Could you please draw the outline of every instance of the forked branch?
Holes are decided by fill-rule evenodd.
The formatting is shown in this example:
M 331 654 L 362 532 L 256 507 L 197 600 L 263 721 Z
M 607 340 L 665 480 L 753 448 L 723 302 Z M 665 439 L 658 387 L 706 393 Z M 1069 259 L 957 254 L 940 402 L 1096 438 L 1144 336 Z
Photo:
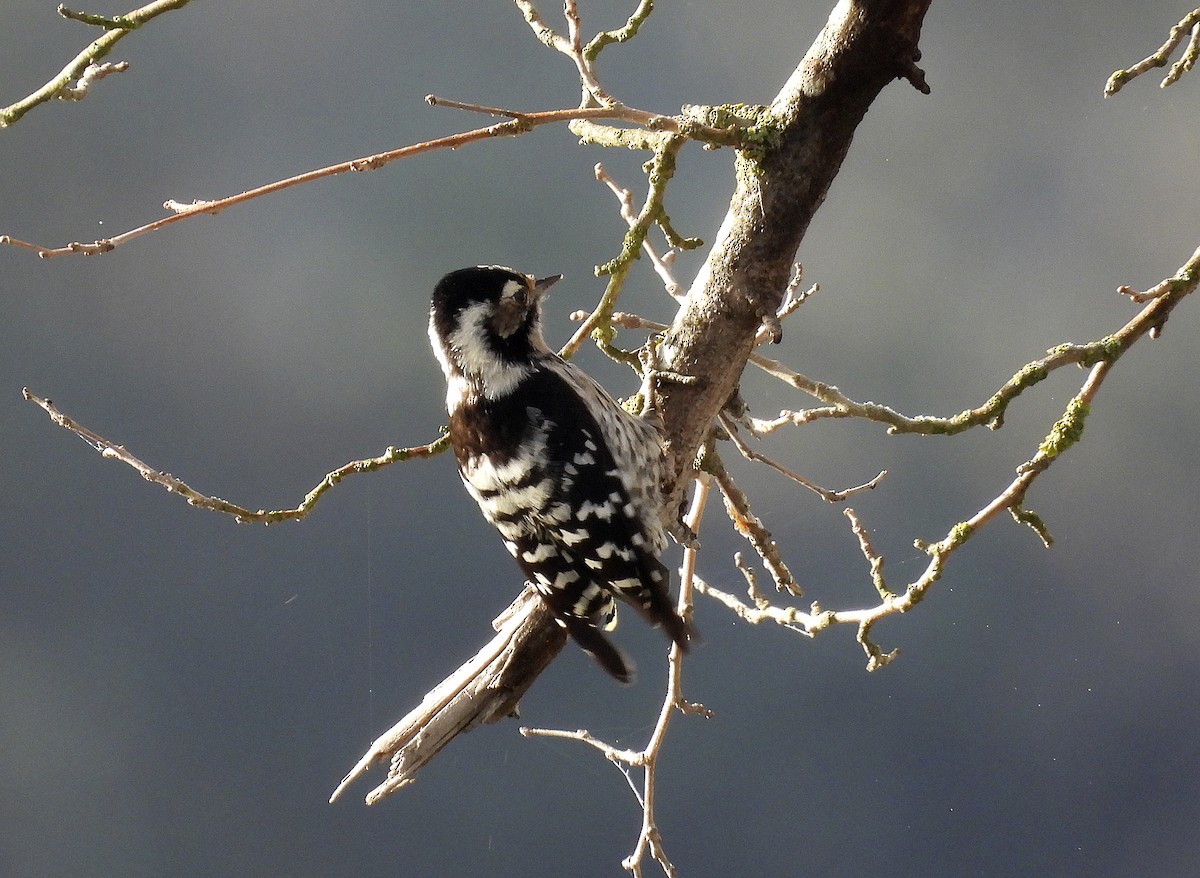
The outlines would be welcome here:
M 1126 83 L 1152 69 L 1165 67 L 1174 53 L 1186 37 L 1189 41 L 1180 59 L 1174 63 L 1160 84 L 1161 89 L 1170 86 L 1186 73 L 1192 70 L 1200 54 L 1200 7 L 1184 16 L 1170 31 L 1168 38 L 1158 50 L 1129 68 L 1115 71 L 1107 81 L 1104 91 L 1105 97 L 1115 95 Z
M 1118 292 L 1145 306 L 1118 331 L 1098 344 L 1063 346 L 1058 353 L 1089 367 L 1088 376 L 1028 461 L 1018 466 L 1015 478 L 975 514 L 951 526 L 945 536 L 935 542 L 916 541 L 916 546 L 931 558 L 922 574 L 898 592 L 888 586 L 883 574 L 884 559 L 871 544 L 867 531 L 853 510 L 845 510 L 862 552 L 870 567 L 871 580 L 881 600 L 876 606 L 851 610 L 825 610 L 814 604 L 810 611 L 773 604 L 758 592 L 749 569 L 739 562 L 749 584 L 753 606 L 727 592 L 697 581 L 696 590 L 717 600 L 741 618 L 754 624 L 770 621 L 811 636 L 837 624 L 857 625 L 857 639 L 868 656 L 868 670 L 874 670 L 894 660 L 898 651 L 884 652 L 870 636 L 875 624 L 886 617 L 907 612 L 920 602 L 942 575 L 951 556 L 986 525 L 1005 512 L 1034 531 L 1046 546 L 1052 541 L 1048 529 L 1039 516 L 1025 506 L 1026 496 L 1040 475 L 1082 438 L 1085 424 L 1100 388 L 1119 356 L 1141 339 L 1159 335 L 1175 307 L 1200 286 L 1200 247 L 1174 275 L 1141 292 L 1122 286 Z M 766 568 L 774 574 L 780 562 L 776 545 L 750 510 L 749 501 L 722 467 L 715 472 L 736 528 L 747 535 Z M 846 412 L 845 417 L 871 417 L 877 410 Z M 710 469 L 720 462 L 713 454 Z
M 508 121 L 398 148 L 316 169 L 216 200 L 197 200 L 190 202 L 167 201 L 164 205 L 172 214 L 112 237 L 88 243 L 74 242 L 58 247 L 30 243 L 9 235 L 0 235 L 0 242 L 32 251 L 42 258 L 73 254 L 80 255 L 102 255 L 136 238 L 199 215 L 214 215 L 225 209 L 296 186 L 344 173 L 376 170 L 396 161 L 436 150 L 455 149 L 482 140 L 523 135 L 535 127 L 581 119 L 621 120 L 634 124 L 646 124 L 652 121 L 666 131 L 678 131 L 683 122 L 645 111 L 619 105 L 612 107 L 597 107 L 530 112 L 504 111 L 493 108 L 477 108 L 486 112 L 499 112 L 512 117 Z
M 24 388 L 23 398 L 42 408 L 54 423 L 80 437 L 106 458 L 116 460 L 131 467 L 146 480 L 184 498 L 189 505 L 232 516 L 239 523 L 271 524 L 287 520 L 298 521 L 305 518 L 326 492 L 351 474 L 375 471 L 396 462 L 433 456 L 448 448 L 449 443 L 446 435 L 427 444 L 404 448 L 390 447 L 378 457 L 352 461 L 330 472 L 294 508 L 271 510 L 251 510 L 221 498 L 200 493 L 170 473 L 156 469 L 130 453 L 124 446 L 107 439 L 62 413 L 51 400 L 40 398 Z
M 28 96 L 0 110 L 0 129 L 12 125 L 35 107 L 57 99 L 80 100 L 87 94 L 92 83 L 112 73 L 124 71 L 128 66 L 124 61 L 109 65 L 100 63 L 127 34 L 160 15 L 185 6 L 190 0 L 158 0 L 120 16 L 108 17 L 73 11 L 60 4 L 57 11 L 62 17 L 105 29 L 105 33 L 86 47 L 53 78 Z

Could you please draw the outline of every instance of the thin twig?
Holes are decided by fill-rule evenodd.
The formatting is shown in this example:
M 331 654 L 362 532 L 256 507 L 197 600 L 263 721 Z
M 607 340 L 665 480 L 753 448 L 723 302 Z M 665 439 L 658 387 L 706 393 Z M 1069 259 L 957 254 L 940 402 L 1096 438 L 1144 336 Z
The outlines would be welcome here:
M 852 508 L 847 508 L 842 511 L 850 523 L 852 532 L 858 540 L 861 552 L 870 564 L 870 575 L 873 583 L 881 598 L 885 600 L 895 596 L 888 587 L 883 574 L 884 559 L 873 546 L 867 530 L 856 513 Z
M 765 621 L 771 621 L 810 637 L 818 628 L 816 617 L 791 606 L 786 607 L 776 606 L 765 600 L 761 605 L 749 606 L 735 596 L 709 584 L 698 576 L 695 580 L 695 590 L 699 593 L 714 599 L 732 611 L 740 618 L 750 624 L 759 624 Z M 743 572 L 749 572 L 746 567 Z
M 608 187 L 620 203 L 620 215 L 631 229 L 638 223 L 638 217 L 633 208 L 633 194 L 630 190 L 618 184 L 607 172 L 601 163 L 596 163 L 594 170 L 596 179 Z M 666 292 L 678 302 L 682 301 L 684 291 L 682 287 L 675 279 L 668 261 L 664 257 L 660 257 L 656 249 L 650 241 L 643 239 L 642 248 L 662 281 Z
M 567 36 L 563 37 L 548 25 L 530 0 L 514 0 L 537 38 L 545 45 L 562 53 L 572 60 L 576 67 L 583 90 L 580 106 L 600 105 L 611 106 L 616 102 L 601 86 L 596 75 L 594 66 L 595 52 L 590 57 L 586 56 L 581 34 L 581 22 L 576 0 L 564 0 L 563 11 L 567 27 Z
M 127 61 L 122 61 L 114 63 L 106 62 L 98 64 L 93 63 L 87 66 L 75 85 L 68 85 L 57 97 L 62 100 L 79 101 L 86 97 L 94 83 L 112 74 L 126 71 L 130 67 Z
M 273 182 L 224 198 L 183 203 L 173 200 L 164 203 L 172 214 L 112 237 L 88 243 L 73 242 L 58 248 L 31 243 L 6 234 L 0 236 L 0 243 L 31 250 L 43 258 L 72 254 L 97 255 L 106 253 L 131 240 L 201 214 L 214 215 L 227 208 L 286 189 L 343 173 L 375 170 L 396 161 L 436 150 L 456 149 L 471 143 L 492 138 L 518 136 L 540 126 L 581 119 L 611 119 L 637 124 L 659 123 L 666 131 L 678 132 L 682 125 L 680 121 L 622 105 L 526 112 L 488 108 L 487 112 L 494 111 L 513 118 L 507 121 L 335 164 Z M 689 137 L 696 133 L 689 127 Z
M 727 414 L 723 413 L 718 417 L 729 437 L 741 455 L 748 460 L 761 462 L 832 503 L 841 502 L 853 495 L 868 490 L 873 490 L 887 475 L 887 470 L 883 470 L 867 482 L 850 488 L 836 490 L 823 487 L 748 446 L 741 438 L 733 421 Z
M 782 321 L 792 314 L 811 297 L 821 290 L 816 283 L 801 293 L 799 288 L 803 280 L 803 266 L 798 262 L 794 267 L 794 271 L 785 291 L 782 303 L 773 315 L 768 315 L 763 318 L 763 323 L 756 336 L 756 344 L 770 343 L 779 344 L 783 339 Z
M 524 119 L 528 114 L 513 109 L 489 106 L 466 102 L 440 97 L 429 93 L 425 98 L 425 102 L 431 106 L 438 106 L 457 109 L 489 115 L 517 119 Z
M 609 320 L 628 273 L 639 254 L 651 226 L 657 223 L 661 226 L 665 211 L 663 203 L 666 187 L 674 173 L 676 155 L 687 140 L 678 134 L 664 138 L 648 166 L 649 187 L 645 201 L 634 222 L 630 223 L 619 255 L 597 269 L 597 274 L 606 274 L 610 277 L 605 291 L 596 307 L 563 348 L 561 354 L 568 358 L 574 354 L 590 334 L 596 334 L 602 343 L 612 342 L 612 330 Z
M 783 559 L 777 544 L 763 523 L 751 510 L 748 498 L 725 468 L 719 454 L 710 449 L 704 453 L 701 463 L 702 470 L 713 476 L 724 498 L 726 511 L 735 529 L 744 536 L 762 560 L 765 567 L 772 577 L 777 590 L 796 596 L 802 595 L 803 591 Z
M 1170 31 L 1168 38 L 1157 51 L 1129 68 L 1116 71 L 1109 77 L 1104 90 L 1105 97 L 1114 95 L 1128 82 L 1151 69 L 1165 67 L 1170 58 L 1184 38 L 1190 35 L 1189 44 L 1181 59 L 1175 63 L 1160 84 L 1160 88 L 1165 88 L 1177 81 L 1183 74 L 1192 70 L 1200 53 L 1200 7 L 1185 15 Z
M 519 730 L 523 737 L 539 737 L 575 740 L 593 747 L 601 752 L 606 758 L 615 763 L 621 763 L 631 766 L 643 766 L 646 752 L 640 750 L 618 749 L 597 738 L 585 729 L 571 731 L 559 729 L 523 727 Z
M 305 518 L 325 493 L 349 475 L 377 470 L 396 462 L 433 456 L 448 448 L 448 438 L 444 436 L 427 444 L 404 448 L 389 447 L 378 457 L 352 461 L 328 473 L 295 508 L 276 510 L 251 510 L 218 497 L 202 494 L 171 474 L 154 468 L 133 455 L 125 447 L 103 437 L 62 413 L 51 400 L 40 398 L 24 388 L 22 397 L 43 409 L 53 422 L 83 439 L 105 458 L 116 460 L 133 468 L 142 478 L 184 498 L 189 505 L 233 516 L 238 523 L 253 523 L 272 524 L 288 520 L 299 521 Z
M 583 51 L 584 56 L 588 59 L 593 61 L 606 46 L 615 43 L 626 42 L 634 37 L 653 10 L 653 0 L 639 0 L 639 5 L 621 28 L 600 32 L 590 41 Z
M 125 69 L 125 62 L 115 65 L 98 65 L 99 61 L 110 53 L 118 41 L 132 31 L 161 14 L 181 8 L 190 0 L 158 0 L 114 18 L 77 13 L 60 6 L 57 10 L 62 17 L 106 28 L 105 33 L 88 45 L 52 79 L 28 96 L 0 110 L 0 129 L 12 125 L 33 108 L 59 98 L 79 101 L 87 92 L 87 87 L 94 81 L 110 73 Z

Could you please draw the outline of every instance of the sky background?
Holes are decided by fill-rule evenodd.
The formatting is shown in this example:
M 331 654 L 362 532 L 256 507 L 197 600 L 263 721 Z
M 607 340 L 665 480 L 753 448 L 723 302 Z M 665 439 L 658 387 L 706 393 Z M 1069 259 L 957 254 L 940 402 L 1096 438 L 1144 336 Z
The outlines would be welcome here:
M 0 253 L 0 875 L 176 878 L 616 875 L 637 837 L 641 812 L 618 770 L 577 742 L 522 739 L 508 722 L 457 739 L 404 792 L 368 808 L 362 781 L 331 807 L 326 798 L 372 740 L 482 643 L 521 583 L 517 570 L 460 485 L 448 455 L 346 480 L 303 523 L 253 527 L 191 508 L 58 428 L 20 396 L 22 386 L 199 490 L 252 508 L 290 506 L 342 462 L 433 439 L 444 420 L 442 380 L 424 335 L 429 290 L 447 270 L 490 261 L 566 278 L 550 301 L 546 332 L 560 343 L 602 288 L 591 268 L 618 253 L 623 226 L 610 194 L 591 177 L 597 160 L 641 195 L 640 155 L 581 148 L 563 127 L 323 181 L 169 228 L 102 257 L 42 260 L 14 248 Z M 1200 863 L 1197 520 L 1197 307 L 1180 306 L 1160 341 L 1140 343 L 1108 377 L 1081 443 L 1040 480 L 1028 499 L 1058 539 L 1048 552 L 1027 529 L 999 520 L 960 551 L 923 605 L 875 630 L 901 660 L 871 675 L 849 628 L 808 640 L 780 628 L 751 628 L 710 602 L 696 609 L 705 643 L 685 665 L 685 693 L 716 716 L 675 719 L 661 758 L 658 816 L 667 851 L 684 875 L 1181 876 Z M 1135 313 L 1116 286 L 1147 287 L 1174 272 L 1195 248 L 1200 77 L 1160 92 L 1154 74 L 1103 100 L 1107 75 L 1153 51 L 1186 9 L 1167 1 L 968 3 L 934 3 L 921 42 L 931 96 L 896 82 L 874 104 L 798 256 L 823 291 L 788 322 L 778 358 L 851 394 L 915 413 L 951 414 L 981 402 L 1023 364 L 1057 343 L 1102 338 Z M 124 40 L 113 57 L 132 64 L 79 103 L 40 107 L 0 135 L 0 233 L 51 245 L 112 235 L 162 215 L 162 201 L 220 197 L 302 171 L 472 127 L 480 118 L 423 104 L 424 94 L 535 110 L 573 105 L 579 93 L 569 61 L 539 45 L 508 2 L 380 3 L 272 2 L 190 5 Z M 1003 430 L 949 438 L 888 437 L 873 424 L 824 422 L 775 436 L 763 447 L 816 481 L 838 488 L 890 471 L 879 490 L 854 499 L 898 589 L 925 569 L 913 538 L 936 539 L 999 492 L 1041 440 L 1085 375 L 1071 368 L 1016 403 Z M 683 103 L 770 102 L 824 22 L 831 2 L 662 3 L 636 40 L 601 56 L 602 82 L 627 104 L 671 114 Z M 665 661 L 662 636 L 628 617 L 617 636 L 640 665 L 637 686 L 618 688 L 575 648 L 567 648 L 522 702 L 524 724 L 589 730 L 620 747 L 641 747 L 658 713 Z M 838 508 L 745 462 L 725 453 L 808 593 L 828 609 L 873 604 L 866 566 Z M 97 34 L 56 16 L 51 0 L 8 0 L 0 34 L 0 103 L 29 94 Z M 678 230 L 712 241 L 731 191 L 731 154 L 687 148 L 666 202 Z M 717 504 L 704 524 L 700 574 L 724 589 L 742 589 L 730 555 L 740 547 Z M 623 307 L 666 320 L 672 307 L 644 261 L 632 273 Z M 807 402 L 780 384 L 748 374 L 744 394 L 760 416 Z M 584 0 L 586 29 L 619 25 L 633 4 Z M 578 360 L 623 396 L 635 380 L 587 349 Z M 700 257 L 685 257 L 677 272 L 688 283 Z

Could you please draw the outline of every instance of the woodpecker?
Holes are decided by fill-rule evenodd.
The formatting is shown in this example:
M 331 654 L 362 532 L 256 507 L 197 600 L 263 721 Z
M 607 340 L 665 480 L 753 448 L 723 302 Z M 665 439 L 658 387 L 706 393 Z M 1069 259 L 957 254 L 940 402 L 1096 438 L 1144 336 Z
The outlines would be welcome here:
M 625 410 L 591 377 L 553 352 L 544 341 L 541 325 L 542 298 L 561 275 L 538 279 L 502 266 L 476 266 L 453 271 L 438 281 L 432 297 L 428 335 L 446 379 L 450 437 L 461 479 L 530 582 L 572 638 L 615 678 L 628 684 L 632 678 L 631 663 L 604 633 L 616 626 L 616 598 L 626 602 L 685 651 L 693 631 L 674 609 L 669 592 L 669 571 L 659 559 L 667 544 L 669 521 L 660 487 L 664 464 L 660 433 L 654 424 Z

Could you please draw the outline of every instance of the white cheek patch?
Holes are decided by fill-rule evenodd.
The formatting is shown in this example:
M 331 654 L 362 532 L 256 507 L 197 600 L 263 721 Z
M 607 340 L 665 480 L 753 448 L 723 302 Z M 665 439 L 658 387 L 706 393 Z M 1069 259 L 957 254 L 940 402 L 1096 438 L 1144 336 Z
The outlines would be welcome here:
M 510 298 L 519 291 L 527 289 L 526 285 L 518 281 L 509 279 L 511 280 L 506 281 L 502 289 L 502 296 Z
M 511 393 L 524 377 L 532 371 L 532 366 L 515 365 L 500 358 L 488 343 L 485 323 L 493 309 L 489 304 L 478 302 L 467 306 L 459 315 L 458 327 L 447 339 L 449 351 L 443 353 L 439 351 L 439 358 L 443 363 L 452 358 L 460 369 L 482 388 L 485 396 L 494 399 Z

